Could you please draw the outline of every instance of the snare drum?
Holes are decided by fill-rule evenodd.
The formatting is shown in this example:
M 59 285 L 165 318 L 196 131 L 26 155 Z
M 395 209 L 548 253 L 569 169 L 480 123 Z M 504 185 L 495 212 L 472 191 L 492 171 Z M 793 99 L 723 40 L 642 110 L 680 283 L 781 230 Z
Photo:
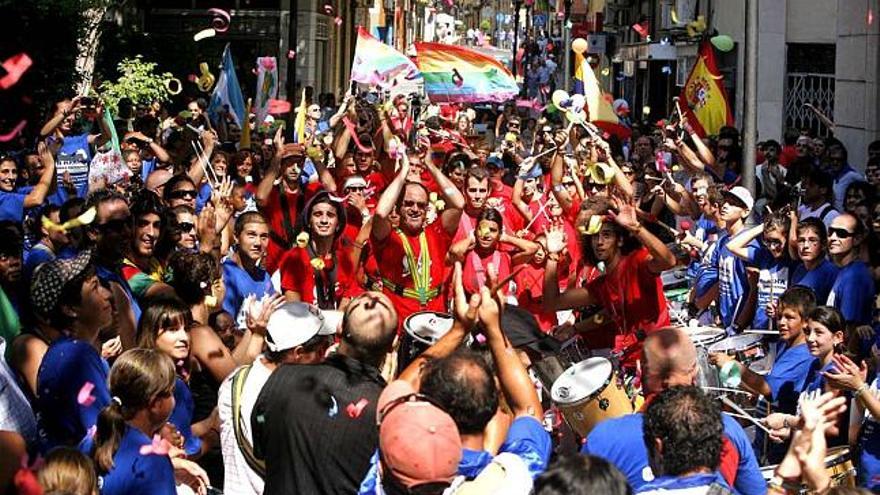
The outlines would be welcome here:
M 831 486 L 856 487 L 856 471 L 850 453 L 849 447 L 845 446 L 828 448 L 825 460 L 826 471 L 831 479 Z M 767 481 L 771 480 L 778 465 L 770 465 L 761 468 L 762 477 Z M 805 494 L 810 492 L 805 485 L 801 487 L 798 493 Z
M 553 355 L 548 355 L 544 357 L 539 361 L 533 363 L 532 368 L 542 385 L 546 390 L 550 390 L 558 377 L 567 369 L 573 365 L 586 359 L 591 357 L 591 352 L 583 343 L 578 335 L 562 344 L 558 353 Z
M 454 319 L 451 314 L 427 311 L 415 313 L 406 318 L 403 325 L 404 331 L 401 340 L 398 358 L 398 369 L 402 370 L 417 357 L 435 343 L 453 327 Z
M 765 358 L 767 354 L 765 345 L 763 344 L 761 335 L 742 334 L 729 337 L 720 342 L 711 345 L 708 349 L 709 354 L 720 353 L 725 353 L 734 357 L 737 361 L 746 366 L 752 363 Z
M 554 383 L 551 390 L 551 398 L 573 430 L 585 438 L 595 425 L 606 419 L 622 416 L 633 412 L 632 404 L 623 387 L 618 381 L 617 376 L 610 361 L 600 357 L 593 357 L 580 362 L 568 368 Z
M 726 334 L 723 329 L 712 327 L 684 327 L 683 329 L 689 336 L 696 348 L 697 352 L 697 360 L 699 371 L 697 378 L 697 385 L 701 387 L 718 387 L 719 381 L 717 369 L 709 362 L 707 349 L 711 346 L 726 339 Z

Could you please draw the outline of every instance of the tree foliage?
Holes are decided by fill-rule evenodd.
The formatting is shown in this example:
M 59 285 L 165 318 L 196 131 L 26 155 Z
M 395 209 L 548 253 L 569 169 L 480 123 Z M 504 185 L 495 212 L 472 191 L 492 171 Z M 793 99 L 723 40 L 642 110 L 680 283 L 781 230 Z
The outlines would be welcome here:
M 165 82 L 173 77 L 171 73 L 166 72 L 161 74 L 157 72 L 158 63 L 143 61 L 141 54 L 131 58 L 125 58 L 118 64 L 117 69 L 120 75 L 116 81 L 104 81 L 100 86 L 101 97 L 107 106 L 115 113 L 120 99 L 126 97 L 136 104 L 148 105 L 154 101 L 167 101 L 170 96 Z

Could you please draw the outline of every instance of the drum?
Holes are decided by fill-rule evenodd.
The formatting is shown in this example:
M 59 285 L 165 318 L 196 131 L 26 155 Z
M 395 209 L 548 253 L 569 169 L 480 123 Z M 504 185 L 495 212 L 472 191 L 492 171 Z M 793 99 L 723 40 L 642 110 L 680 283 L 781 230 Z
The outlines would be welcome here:
M 554 383 L 551 390 L 551 398 L 573 430 L 585 438 L 595 425 L 605 419 L 622 416 L 633 412 L 632 404 L 623 387 L 618 381 L 617 374 L 609 360 L 599 357 L 593 357 L 580 362 L 568 368 Z
M 734 357 L 737 361 L 746 366 L 754 362 L 764 359 L 767 354 L 765 346 L 760 335 L 742 334 L 729 337 L 720 342 L 711 345 L 708 349 L 709 354 L 718 353 L 725 353 Z
M 451 314 L 427 311 L 415 313 L 406 318 L 403 325 L 404 331 L 401 340 L 398 356 L 398 369 L 402 370 L 417 357 L 435 343 L 453 327 L 454 319 Z
M 825 462 L 826 471 L 831 479 L 831 486 L 856 487 L 856 470 L 852 461 L 849 447 L 844 446 L 829 448 L 826 453 Z M 770 465 L 761 468 L 761 472 L 764 479 L 768 481 L 772 479 L 774 472 L 779 465 Z M 798 493 L 804 494 L 810 493 L 806 486 L 802 486 Z
M 545 389 L 550 390 L 558 377 L 567 369 L 573 365 L 586 359 L 591 357 L 591 352 L 584 344 L 582 340 L 578 335 L 562 344 L 558 354 L 545 356 L 539 361 L 533 363 L 532 368 L 535 374 Z
M 697 385 L 701 387 L 719 387 L 718 370 L 709 362 L 708 355 L 708 348 L 713 345 L 726 339 L 726 334 L 723 329 L 712 327 L 684 327 L 683 330 L 687 332 L 697 351 L 697 361 L 699 369 L 697 380 Z

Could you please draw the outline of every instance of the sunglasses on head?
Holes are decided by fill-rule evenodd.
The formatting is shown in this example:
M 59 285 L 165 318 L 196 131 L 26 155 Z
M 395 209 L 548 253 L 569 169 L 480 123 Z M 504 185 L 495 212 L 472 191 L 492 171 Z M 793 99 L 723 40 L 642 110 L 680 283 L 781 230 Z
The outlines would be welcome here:
M 197 192 L 194 190 L 182 189 L 184 190 L 177 190 L 170 193 L 169 196 L 170 199 L 193 199 L 197 197 Z
M 190 222 L 179 222 L 177 225 L 177 230 L 182 233 L 185 233 L 190 232 L 195 229 L 195 224 Z
M 854 236 L 856 234 L 843 228 L 832 227 L 828 227 L 828 237 L 831 237 L 833 235 L 840 239 L 846 239 Z
M 131 215 L 126 217 L 117 219 L 109 220 L 103 223 L 95 224 L 95 227 L 103 232 L 118 232 L 123 230 L 131 226 Z

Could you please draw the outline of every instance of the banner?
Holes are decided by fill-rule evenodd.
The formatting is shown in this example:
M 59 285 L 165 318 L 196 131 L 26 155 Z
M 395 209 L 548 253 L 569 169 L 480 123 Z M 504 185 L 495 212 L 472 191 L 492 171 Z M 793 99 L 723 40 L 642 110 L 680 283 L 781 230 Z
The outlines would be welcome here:
M 480 53 L 458 46 L 439 43 L 416 43 L 417 61 L 425 83 L 425 90 L 432 103 L 471 103 L 488 102 L 503 103 L 513 99 L 519 94 L 519 88 L 510 72 L 498 60 Z
M 619 119 L 612 107 L 610 95 L 603 93 L 600 88 L 598 81 L 592 68 L 585 57 L 581 54 L 576 54 L 577 67 L 575 75 L 574 88 L 574 93 L 584 95 L 586 103 L 585 108 L 588 114 L 588 119 L 598 127 L 624 140 L 631 135 L 631 130 L 627 127 L 620 124 Z
M 733 116 L 725 89 L 722 83 L 722 77 L 716 66 L 712 45 L 708 40 L 704 40 L 701 44 L 697 60 L 681 92 L 681 101 L 685 103 L 683 110 L 690 124 L 701 137 L 717 135 L 722 127 L 734 125 Z
M 257 60 L 257 79 L 255 95 L 255 99 L 252 110 L 256 117 L 256 122 L 258 126 L 262 124 L 269 113 L 269 104 L 270 100 L 277 98 L 278 86 L 278 76 L 277 61 L 275 57 L 259 57 Z
M 381 42 L 370 34 L 365 28 L 358 26 L 358 36 L 351 71 L 351 80 L 362 84 L 381 85 L 402 74 L 408 79 L 414 79 L 419 77 L 419 71 L 415 64 L 405 55 L 392 47 Z
M 245 110 L 245 104 L 236 74 L 229 43 L 224 50 L 222 58 L 220 75 L 215 87 L 209 104 L 208 113 L 214 123 L 218 120 L 220 113 L 228 111 L 234 122 L 240 126 L 246 121 Z

